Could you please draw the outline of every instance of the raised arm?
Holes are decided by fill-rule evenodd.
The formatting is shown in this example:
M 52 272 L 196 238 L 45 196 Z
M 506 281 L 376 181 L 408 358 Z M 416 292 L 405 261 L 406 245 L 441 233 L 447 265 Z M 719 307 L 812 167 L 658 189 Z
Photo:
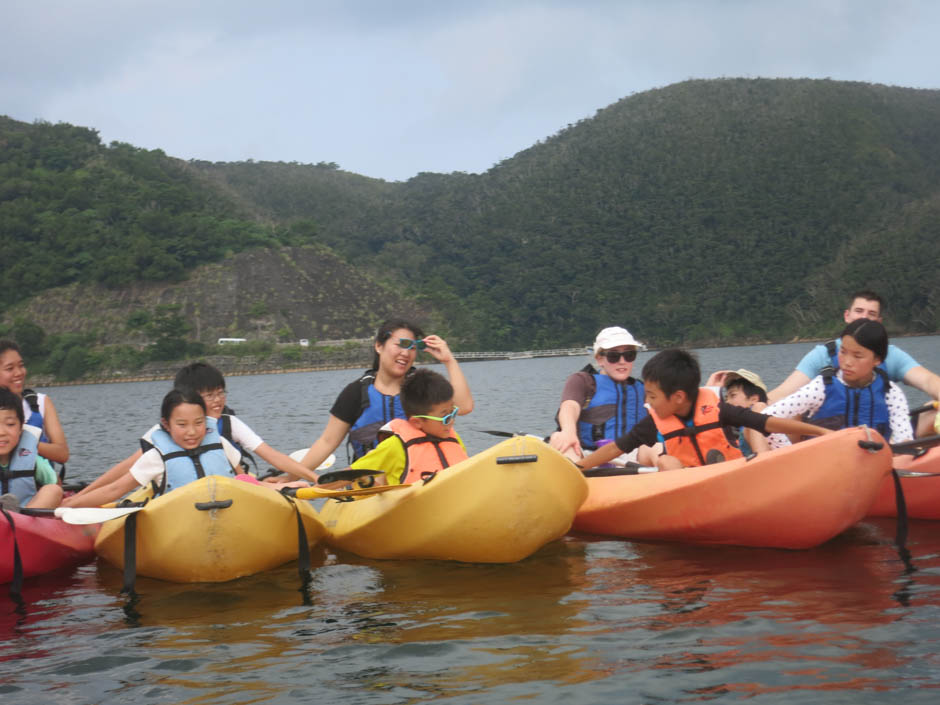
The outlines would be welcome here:
M 460 416 L 470 413 L 474 407 L 473 398 L 464 374 L 445 341 L 437 335 L 430 335 L 424 338 L 428 351 L 436 360 L 444 365 L 450 382 L 454 390 L 454 403 L 459 409 Z

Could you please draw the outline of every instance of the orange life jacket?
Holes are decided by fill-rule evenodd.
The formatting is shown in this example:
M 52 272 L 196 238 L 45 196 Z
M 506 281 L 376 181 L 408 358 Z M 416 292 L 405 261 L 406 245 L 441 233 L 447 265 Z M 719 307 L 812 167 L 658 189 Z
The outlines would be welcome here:
M 718 397 L 712 390 L 700 387 L 695 403 L 692 421 L 684 424 L 677 416 L 673 415 L 663 419 L 650 409 L 650 413 L 664 443 L 665 453 L 675 457 L 686 467 L 702 466 L 706 464 L 705 457 L 710 450 L 715 449 L 721 452 L 726 460 L 743 457 L 741 451 L 728 439 L 719 420 Z
M 389 425 L 394 434 L 402 441 L 406 456 L 405 474 L 399 480 L 401 484 L 410 484 L 422 479 L 422 473 L 435 473 L 468 458 L 467 453 L 459 441 L 453 428 L 449 428 L 449 436 L 445 438 L 430 436 L 417 429 L 405 419 L 393 419 Z

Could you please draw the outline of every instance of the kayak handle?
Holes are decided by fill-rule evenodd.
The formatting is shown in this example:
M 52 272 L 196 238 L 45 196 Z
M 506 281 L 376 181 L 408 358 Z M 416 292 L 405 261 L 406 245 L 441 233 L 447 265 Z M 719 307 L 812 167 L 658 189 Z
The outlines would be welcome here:
M 496 457 L 496 464 L 513 464 L 522 463 L 537 462 L 538 458 L 537 454 L 531 454 L 527 455 L 507 456 Z
M 875 441 L 868 441 L 858 440 L 858 446 L 863 449 L 873 451 L 879 451 L 884 447 L 884 443 L 879 442 Z
M 200 502 L 194 503 L 196 510 L 205 511 L 216 509 L 224 509 L 230 507 L 233 503 L 233 499 L 228 499 L 226 500 L 221 500 L 206 502 Z

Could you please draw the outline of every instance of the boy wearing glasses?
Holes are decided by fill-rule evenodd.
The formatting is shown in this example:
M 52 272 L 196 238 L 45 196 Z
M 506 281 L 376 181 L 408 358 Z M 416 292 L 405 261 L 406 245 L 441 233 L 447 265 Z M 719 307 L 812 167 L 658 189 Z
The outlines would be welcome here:
M 400 400 L 407 417 L 394 419 L 386 425 L 393 434 L 351 465 L 352 470 L 381 470 L 384 474 L 376 477 L 376 484 L 409 484 L 422 479 L 422 475 L 437 472 L 468 458 L 466 448 L 454 429 L 454 422 L 459 410 L 453 401 L 454 389 L 445 377 L 431 370 L 422 368 L 417 370 L 402 383 Z
M 567 379 L 563 392 L 561 404 L 556 417 L 558 429 L 549 439 L 551 446 L 577 462 L 585 452 L 597 450 L 605 441 L 609 442 L 625 434 L 648 413 L 644 405 L 645 388 L 642 382 L 632 377 L 631 373 L 640 343 L 623 327 L 607 327 L 597 335 L 593 347 L 597 368 L 590 364 Z M 640 448 L 621 460 L 648 465 L 655 464 L 655 454 L 652 448 Z

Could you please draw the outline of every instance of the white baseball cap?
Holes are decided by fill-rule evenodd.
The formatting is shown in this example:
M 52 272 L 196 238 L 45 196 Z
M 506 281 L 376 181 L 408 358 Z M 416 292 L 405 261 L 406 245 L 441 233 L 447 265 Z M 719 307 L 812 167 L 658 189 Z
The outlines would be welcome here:
M 600 350 L 608 350 L 620 346 L 633 346 L 638 348 L 642 346 L 627 330 L 621 327 L 608 327 L 599 332 L 592 347 L 596 355 Z

